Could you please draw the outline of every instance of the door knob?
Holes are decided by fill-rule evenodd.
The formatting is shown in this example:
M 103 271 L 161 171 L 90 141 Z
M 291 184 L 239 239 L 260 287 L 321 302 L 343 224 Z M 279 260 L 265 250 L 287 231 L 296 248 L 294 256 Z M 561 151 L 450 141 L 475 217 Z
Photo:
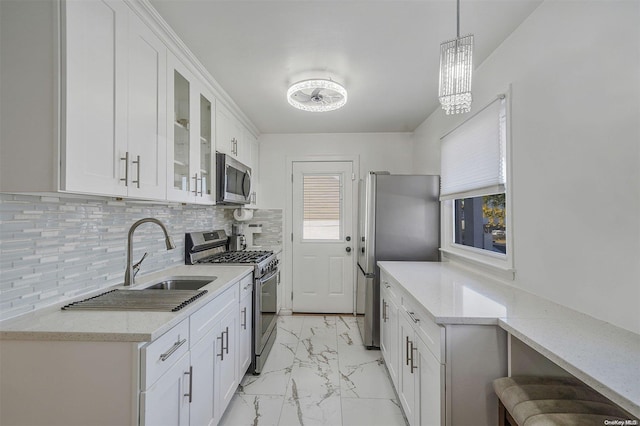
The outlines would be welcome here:
M 351 237 L 349 236 L 347 236 L 346 239 L 347 242 L 351 241 Z
M 350 253 L 352 249 L 350 248 L 352 247 L 346 247 L 346 252 Z

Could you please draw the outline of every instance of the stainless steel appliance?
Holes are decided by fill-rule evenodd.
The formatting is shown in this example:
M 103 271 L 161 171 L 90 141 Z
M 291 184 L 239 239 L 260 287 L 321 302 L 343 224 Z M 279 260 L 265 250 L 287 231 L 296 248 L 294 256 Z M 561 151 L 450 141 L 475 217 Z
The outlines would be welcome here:
M 216 175 L 217 179 L 216 200 L 217 204 L 246 204 L 250 203 L 252 189 L 251 172 L 251 168 L 245 165 L 228 155 L 216 152 Z
M 365 180 L 360 180 L 359 190 L 360 198 L 358 240 L 357 313 L 365 315 L 358 316 L 358 323 L 364 344 L 368 348 L 379 347 L 380 272 L 376 261 L 386 260 L 393 261 L 439 261 L 440 208 L 439 201 L 439 176 L 431 175 L 392 175 L 387 172 L 369 172 Z
M 246 249 L 247 247 L 246 239 L 244 235 L 231 235 L 229 238 L 229 250 L 232 251 L 242 251 Z
M 253 341 L 252 345 L 253 355 L 251 370 L 253 374 L 260 374 L 277 335 L 277 289 L 279 278 L 277 256 L 271 251 L 226 251 L 227 237 L 225 230 L 213 230 L 215 231 L 195 232 L 187 233 L 185 237 L 185 263 L 189 265 L 198 264 L 245 264 L 254 266 L 253 310 Z

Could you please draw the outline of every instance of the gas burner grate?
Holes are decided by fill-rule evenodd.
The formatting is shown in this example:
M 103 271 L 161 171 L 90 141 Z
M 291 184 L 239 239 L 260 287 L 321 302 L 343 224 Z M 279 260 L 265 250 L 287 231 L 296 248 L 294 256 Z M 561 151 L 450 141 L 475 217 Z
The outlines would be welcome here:
M 259 263 L 271 256 L 273 252 L 267 251 L 226 251 L 200 260 L 199 263 Z

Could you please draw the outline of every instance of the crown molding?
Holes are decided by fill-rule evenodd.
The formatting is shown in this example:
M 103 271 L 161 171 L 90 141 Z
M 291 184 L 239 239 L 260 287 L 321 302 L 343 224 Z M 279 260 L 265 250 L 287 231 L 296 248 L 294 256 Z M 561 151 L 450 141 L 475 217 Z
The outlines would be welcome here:
M 160 37 L 164 40 L 167 46 L 175 56 L 179 58 L 195 75 L 199 76 L 209 91 L 211 91 L 218 101 L 221 101 L 242 124 L 257 138 L 261 134 L 258 129 L 244 113 L 219 83 L 215 79 L 198 59 L 184 42 L 180 38 L 148 0 L 124 0 L 144 22 Z

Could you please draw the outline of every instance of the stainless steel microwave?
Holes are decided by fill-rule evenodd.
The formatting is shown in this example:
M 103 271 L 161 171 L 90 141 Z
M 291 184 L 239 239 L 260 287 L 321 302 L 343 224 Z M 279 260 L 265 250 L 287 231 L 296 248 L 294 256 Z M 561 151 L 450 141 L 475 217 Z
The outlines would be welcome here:
M 238 161 L 229 155 L 217 152 L 216 157 L 217 180 L 216 203 L 221 204 L 246 204 L 250 203 L 252 189 L 251 174 L 251 168 Z

